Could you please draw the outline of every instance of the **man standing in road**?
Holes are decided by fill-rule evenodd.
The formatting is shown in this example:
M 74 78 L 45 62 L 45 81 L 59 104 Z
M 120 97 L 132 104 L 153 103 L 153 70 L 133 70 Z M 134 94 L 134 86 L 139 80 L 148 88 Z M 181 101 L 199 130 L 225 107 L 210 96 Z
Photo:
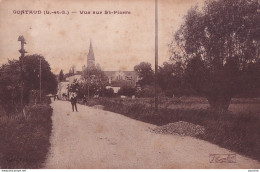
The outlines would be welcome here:
M 78 113 L 77 106 L 77 99 L 73 93 L 71 99 L 72 109 L 74 113 L 74 106 L 75 108 L 75 109 Z
M 86 95 L 84 95 L 83 100 L 84 105 L 86 105 L 87 101 Z

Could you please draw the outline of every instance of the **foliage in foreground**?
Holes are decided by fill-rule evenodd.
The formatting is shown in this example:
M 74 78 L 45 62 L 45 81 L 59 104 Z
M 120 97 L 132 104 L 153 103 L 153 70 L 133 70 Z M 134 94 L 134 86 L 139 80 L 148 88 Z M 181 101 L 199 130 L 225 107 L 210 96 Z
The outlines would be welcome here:
M 7 168 L 11 169 L 16 168 L 41 168 L 44 161 L 45 161 L 48 150 L 50 146 L 50 142 L 49 140 L 51 132 L 52 126 L 52 122 L 51 118 L 52 112 L 52 108 L 48 105 L 43 104 L 39 104 L 33 106 L 29 109 L 28 116 L 24 118 L 23 114 L 19 114 L 15 116 L 9 117 L 0 117 L 0 124 L 1 125 L 0 132 L 0 168 Z

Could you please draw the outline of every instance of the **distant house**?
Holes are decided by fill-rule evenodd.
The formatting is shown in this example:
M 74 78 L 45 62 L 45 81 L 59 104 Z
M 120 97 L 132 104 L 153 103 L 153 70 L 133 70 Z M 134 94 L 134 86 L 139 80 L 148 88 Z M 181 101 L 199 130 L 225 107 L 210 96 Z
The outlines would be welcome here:
M 59 99 L 62 99 L 63 97 L 63 95 L 68 95 L 68 88 L 67 90 L 69 83 L 68 81 L 63 81 L 65 82 L 59 82 L 58 86 L 58 90 L 57 91 Z
M 105 75 L 108 77 L 108 86 L 105 88 L 112 88 L 114 91 L 114 93 L 117 93 L 119 89 L 123 86 L 126 86 L 135 87 L 138 80 L 139 79 L 137 73 L 134 71 L 104 71 Z
M 137 81 L 138 81 L 138 76 L 136 72 L 134 71 L 104 71 L 105 74 L 108 78 L 108 83 L 113 85 L 124 83 L 124 82 L 132 86 L 135 86 Z
M 82 75 L 80 74 L 77 74 L 70 76 L 66 78 L 66 82 L 67 80 L 71 85 L 74 81 L 75 80 L 76 80 L 80 82 L 83 82 L 84 80 Z

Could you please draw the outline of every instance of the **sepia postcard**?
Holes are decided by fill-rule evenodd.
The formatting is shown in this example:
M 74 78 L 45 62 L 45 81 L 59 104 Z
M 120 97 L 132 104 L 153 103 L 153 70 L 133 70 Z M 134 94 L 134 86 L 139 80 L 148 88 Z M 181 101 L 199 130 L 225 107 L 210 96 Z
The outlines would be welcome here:
M 98 0 L 0 0 L 0 169 L 6 172 L 11 169 L 95 169 L 243 169 L 256 172 L 260 167 L 260 0 Z

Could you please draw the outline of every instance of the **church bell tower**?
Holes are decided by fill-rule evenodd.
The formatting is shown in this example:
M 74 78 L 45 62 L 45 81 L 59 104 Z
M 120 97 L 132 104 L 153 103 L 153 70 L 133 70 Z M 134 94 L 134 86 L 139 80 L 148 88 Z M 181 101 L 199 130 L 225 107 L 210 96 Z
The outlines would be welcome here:
M 93 49 L 92 45 L 92 41 L 90 41 L 90 45 L 89 50 L 87 57 L 87 68 L 89 68 L 90 69 L 95 67 L 95 58 Z

